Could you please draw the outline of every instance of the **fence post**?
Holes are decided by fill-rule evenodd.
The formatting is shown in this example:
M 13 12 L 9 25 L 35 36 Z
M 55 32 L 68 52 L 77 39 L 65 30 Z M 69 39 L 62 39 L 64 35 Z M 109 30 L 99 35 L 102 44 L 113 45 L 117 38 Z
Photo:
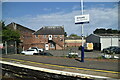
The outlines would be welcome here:
M 15 40 L 15 54 L 17 54 L 17 42 Z
M 5 41 L 5 52 L 7 56 L 7 41 Z

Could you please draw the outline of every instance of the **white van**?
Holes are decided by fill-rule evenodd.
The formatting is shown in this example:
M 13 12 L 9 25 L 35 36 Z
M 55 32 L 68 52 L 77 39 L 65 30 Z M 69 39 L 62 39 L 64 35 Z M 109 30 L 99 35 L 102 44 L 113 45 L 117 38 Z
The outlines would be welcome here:
M 93 51 L 93 43 L 85 43 L 84 45 L 84 49 L 87 51 Z

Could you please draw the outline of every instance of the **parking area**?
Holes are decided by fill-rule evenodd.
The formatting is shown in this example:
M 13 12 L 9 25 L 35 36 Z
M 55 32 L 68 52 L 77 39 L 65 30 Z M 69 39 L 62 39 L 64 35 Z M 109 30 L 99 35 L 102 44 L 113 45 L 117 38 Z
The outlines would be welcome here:
M 62 57 L 60 56 L 65 57 L 67 55 L 69 55 L 67 54 L 71 51 L 69 50 L 49 50 L 44 52 L 49 52 L 53 55 L 58 57 Z M 101 56 L 102 55 L 101 51 L 93 51 L 89 52 L 84 52 L 85 59 L 86 58 L 97 58 Z M 81 55 L 81 51 L 79 50 L 73 50 L 73 52 L 75 52 L 79 54 L 80 57 Z

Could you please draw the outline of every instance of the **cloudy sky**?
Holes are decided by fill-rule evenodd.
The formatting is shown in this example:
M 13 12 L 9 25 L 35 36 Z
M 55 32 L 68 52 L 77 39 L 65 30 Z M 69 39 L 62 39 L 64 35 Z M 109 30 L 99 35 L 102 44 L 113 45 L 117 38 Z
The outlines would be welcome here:
M 73 34 L 81 35 L 81 25 L 79 24 L 76 25 L 74 21 L 74 17 L 78 15 L 81 15 L 81 7 L 80 2 L 4 2 L 2 5 L 3 8 L 2 13 L 2 19 L 4 20 L 6 24 L 13 22 L 17 23 L 34 30 L 37 30 L 44 26 L 64 26 L 65 30 L 67 33 L 69 35 L 75 33 Z M 118 29 L 118 3 L 116 2 L 84 2 L 84 14 L 89 14 L 90 16 L 90 23 L 88 24 L 84 24 L 84 35 L 90 34 L 97 28 L 106 28 L 106 29 L 110 28 L 114 29 Z

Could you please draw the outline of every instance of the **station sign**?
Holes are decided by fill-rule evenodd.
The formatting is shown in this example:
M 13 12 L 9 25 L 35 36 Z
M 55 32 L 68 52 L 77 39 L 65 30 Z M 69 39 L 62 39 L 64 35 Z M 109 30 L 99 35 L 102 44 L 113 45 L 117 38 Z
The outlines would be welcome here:
M 89 23 L 89 14 L 85 14 L 87 15 L 81 15 L 75 16 L 75 24 L 80 24 Z

